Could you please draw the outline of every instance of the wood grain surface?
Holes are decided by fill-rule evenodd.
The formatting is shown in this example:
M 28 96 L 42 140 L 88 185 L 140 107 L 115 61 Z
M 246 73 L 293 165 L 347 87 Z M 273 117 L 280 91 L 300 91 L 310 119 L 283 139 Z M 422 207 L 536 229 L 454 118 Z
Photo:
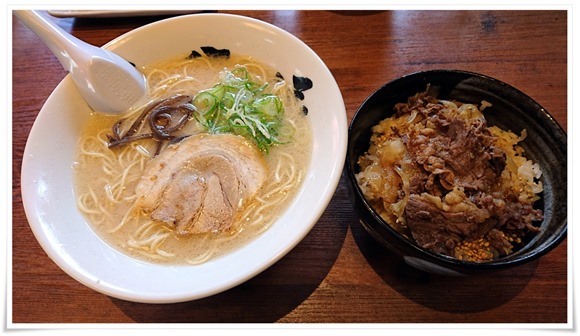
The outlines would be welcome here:
M 568 306 L 567 240 L 539 260 L 511 269 L 484 276 L 452 277 L 430 275 L 411 268 L 373 241 L 360 225 L 349 198 L 346 181 L 343 177 L 327 209 L 313 229 L 299 245 L 280 261 L 251 280 L 223 293 L 204 299 L 183 303 L 162 305 L 133 303 L 109 297 L 89 289 L 66 274 L 48 257 L 36 240 L 28 224 L 21 200 L 20 173 L 23 153 L 29 132 L 42 105 L 66 73 L 52 54 L 32 32 L 13 16 L 12 29 L 12 98 L 13 104 L 12 133 L 13 177 L 11 319 L 12 323 L 159 323 L 174 322 L 199 323 L 473 323 L 569 323 Z M 290 32 L 310 46 L 323 60 L 334 75 L 343 95 L 349 121 L 366 97 L 388 81 L 412 72 L 438 68 L 467 70 L 486 74 L 511 84 L 535 99 L 567 130 L 568 48 L 566 11 L 459 11 L 339 11 L 317 10 L 264 11 L 258 10 L 226 11 L 263 20 Z M 85 41 L 100 46 L 128 31 L 168 16 L 145 16 L 121 18 L 54 18 L 60 26 Z

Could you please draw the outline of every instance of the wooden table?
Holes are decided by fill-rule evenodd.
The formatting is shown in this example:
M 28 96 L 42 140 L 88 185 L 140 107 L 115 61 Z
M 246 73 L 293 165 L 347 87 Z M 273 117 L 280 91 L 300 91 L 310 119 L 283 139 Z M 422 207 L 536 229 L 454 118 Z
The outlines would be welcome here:
M 20 170 L 27 137 L 37 114 L 53 89 L 66 75 L 57 60 L 35 35 L 13 16 L 13 125 L 12 323 L 136 323 L 195 322 L 360 323 L 571 323 L 568 308 L 567 240 L 540 260 L 509 270 L 500 271 L 492 275 L 467 277 L 445 277 L 426 274 L 411 268 L 373 241 L 360 226 L 348 196 L 346 181 L 343 177 L 326 211 L 309 235 L 289 254 L 266 271 L 236 288 L 208 298 L 179 304 L 159 305 L 132 303 L 102 295 L 73 280 L 51 261 L 34 238 L 24 213 L 20 190 Z M 402 75 L 425 69 L 450 68 L 480 72 L 507 82 L 530 95 L 549 111 L 566 131 L 567 127 L 567 11 L 326 11 L 218 11 L 245 15 L 266 21 L 290 32 L 305 42 L 321 57 L 336 78 L 343 95 L 349 120 L 366 97 L 383 84 Z M 65 30 L 94 45 L 102 45 L 129 30 L 166 17 L 148 17 L 81 19 L 65 18 L 56 20 Z

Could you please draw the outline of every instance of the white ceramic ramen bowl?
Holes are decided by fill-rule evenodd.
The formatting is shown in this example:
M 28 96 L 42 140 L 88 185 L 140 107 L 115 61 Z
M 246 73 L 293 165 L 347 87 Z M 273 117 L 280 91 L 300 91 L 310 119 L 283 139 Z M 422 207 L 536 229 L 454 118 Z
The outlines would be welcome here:
M 93 231 L 77 208 L 73 191 L 73 164 L 76 146 L 82 128 L 90 112 L 68 76 L 60 83 L 46 102 L 32 128 L 25 151 L 22 168 L 22 196 L 28 220 L 36 238 L 51 259 L 74 279 L 95 290 L 115 298 L 144 303 L 170 303 L 200 299 L 229 289 L 255 276 L 279 260 L 301 241 L 316 223 L 329 203 L 339 182 L 346 154 L 347 140 L 347 118 L 343 100 L 336 82 L 326 65 L 307 45 L 291 34 L 270 24 L 250 18 L 223 14 L 196 14 L 167 19 L 144 26 L 123 35 L 104 46 L 138 65 L 150 64 L 186 53 L 205 45 L 229 49 L 233 53 L 249 55 L 268 64 L 279 71 L 286 78 L 291 78 L 293 74 L 310 78 L 315 86 L 306 92 L 304 101 L 314 130 L 312 155 L 317 160 L 312 160 L 300 191 L 285 213 L 264 233 L 248 244 L 229 254 L 196 266 L 162 266 L 139 261 L 117 251 L 102 241 Z

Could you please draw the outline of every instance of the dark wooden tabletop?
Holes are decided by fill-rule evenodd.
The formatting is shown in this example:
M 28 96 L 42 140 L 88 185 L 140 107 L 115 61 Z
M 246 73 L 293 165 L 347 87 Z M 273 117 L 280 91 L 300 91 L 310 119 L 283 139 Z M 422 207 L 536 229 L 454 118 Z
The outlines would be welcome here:
M 13 177 L 11 322 L 16 323 L 160 323 L 170 322 L 341 323 L 570 323 L 568 291 L 567 240 L 540 259 L 516 268 L 484 276 L 450 277 L 432 275 L 413 269 L 374 242 L 360 225 L 348 196 L 346 181 L 343 177 L 327 209 L 308 236 L 282 260 L 254 278 L 228 291 L 197 301 L 163 305 L 133 303 L 109 297 L 89 289 L 66 274 L 48 257 L 35 239 L 26 219 L 20 191 L 20 170 L 27 137 L 39 111 L 49 95 L 66 74 L 58 61 L 36 36 L 13 16 L 12 54 L 13 70 L 12 169 Z M 290 32 L 305 42 L 321 57 L 335 77 L 343 95 L 349 120 L 366 97 L 386 82 L 415 71 L 439 68 L 468 70 L 489 75 L 513 85 L 539 102 L 567 130 L 568 13 L 564 11 L 281 11 L 225 11 L 264 20 Z M 146 16 L 122 18 L 54 18 L 60 26 L 85 41 L 99 46 L 128 31 L 167 16 Z

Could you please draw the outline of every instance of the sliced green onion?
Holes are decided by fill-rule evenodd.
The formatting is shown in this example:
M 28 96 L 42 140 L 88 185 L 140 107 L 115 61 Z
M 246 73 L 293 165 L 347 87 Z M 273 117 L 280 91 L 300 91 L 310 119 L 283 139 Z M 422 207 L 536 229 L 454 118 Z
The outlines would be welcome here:
M 260 112 L 264 114 L 268 117 L 277 117 L 281 113 L 283 109 L 281 100 L 277 96 L 271 95 L 259 98 L 254 101 L 253 106 Z
M 218 98 L 208 91 L 202 91 L 192 100 L 192 104 L 196 107 L 198 113 L 202 114 L 202 115 L 206 116 L 213 112 L 217 105 Z
M 267 151 L 269 146 L 289 142 L 293 136 L 295 131 L 292 124 L 284 120 L 284 108 L 281 99 L 277 96 L 267 92 L 268 83 L 261 83 L 253 81 L 250 74 L 245 67 L 236 66 L 232 71 L 224 70 L 220 75 L 221 82 L 210 89 L 202 91 L 194 98 L 192 103 L 196 106 L 197 111 L 194 116 L 202 126 L 210 133 L 231 133 L 243 136 L 254 141 L 261 150 Z

